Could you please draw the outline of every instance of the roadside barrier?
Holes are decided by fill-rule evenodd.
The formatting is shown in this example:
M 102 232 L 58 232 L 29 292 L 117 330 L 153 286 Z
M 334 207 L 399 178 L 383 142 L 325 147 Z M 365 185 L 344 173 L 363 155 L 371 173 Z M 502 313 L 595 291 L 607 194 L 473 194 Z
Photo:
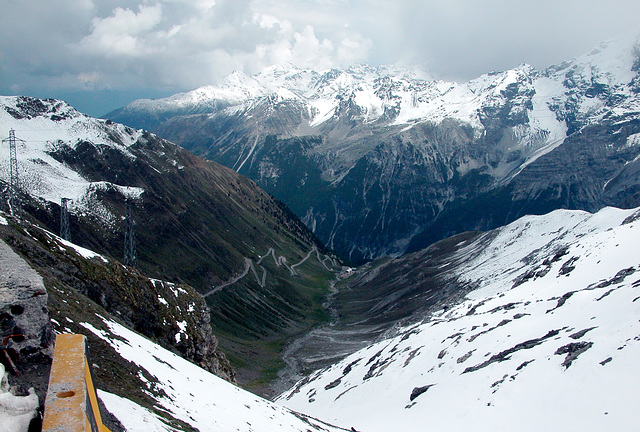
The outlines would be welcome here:
M 53 363 L 51 369 L 48 391 L 46 397 L 43 424 L 42 430 L 48 432 L 110 432 L 109 428 L 103 425 L 98 405 L 97 395 L 93 383 L 91 372 L 86 353 L 86 337 L 79 334 L 59 334 L 56 338 Z

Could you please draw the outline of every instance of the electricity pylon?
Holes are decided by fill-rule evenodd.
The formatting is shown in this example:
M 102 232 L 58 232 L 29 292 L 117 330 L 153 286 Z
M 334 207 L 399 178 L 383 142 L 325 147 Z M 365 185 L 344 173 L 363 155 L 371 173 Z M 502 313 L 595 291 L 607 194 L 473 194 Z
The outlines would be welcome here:
M 137 266 L 137 260 L 136 247 L 135 234 L 134 230 L 135 222 L 133 218 L 132 209 L 132 204 L 128 200 L 126 203 L 126 217 L 125 224 L 126 222 L 125 239 L 125 248 L 124 263 L 126 266 L 135 267 Z
M 16 141 L 20 141 L 24 143 L 24 140 L 18 139 L 15 136 L 15 132 L 12 128 L 9 133 L 9 137 L 2 140 L 3 143 L 7 142 L 9 143 L 10 163 L 9 201 L 9 206 L 10 214 L 15 216 L 20 217 L 20 206 L 18 193 L 20 189 L 19 180 L 17 158 Z
M 72 200 L 68 198 L 61 198 L 61 214 L 60 218 L 61 222 L 60 229 L 60 235 L 64 240 L 71 241 L 68 208 L 67 203 Z

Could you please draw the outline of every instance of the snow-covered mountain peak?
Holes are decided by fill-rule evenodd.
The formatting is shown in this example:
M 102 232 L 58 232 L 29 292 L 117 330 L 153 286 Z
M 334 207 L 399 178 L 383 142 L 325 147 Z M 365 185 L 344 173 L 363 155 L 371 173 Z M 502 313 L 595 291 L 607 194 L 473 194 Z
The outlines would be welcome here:
M 143 132 L 120 124 L 116 124 L 108 120 L 95 119 L 80 113 L 65 102 L 53 99 L 43 100 L 29 97 L 15 96 L 0 96 L 0 122 L 4 125 L 19 131 L 19 138 L 23 140 L 33 142 L 41 145 L 61 141 L 74 146 L 78 141 L 88 140 L 94 142 L 103 142 L 108 145 L 120 148 L 123 151 L 139 139 Z
M 466 83 L 446 83 L 432 79 L 429 74 L 420 69 L 403 66 L 383 66 L 357 65 L 342 69 L 335 68 L 325 71 L 315 71 L 301 68 L 289 63 L 273 65 L 250 77 L 240 72 L 235 72 L 229 76 L 218 86 L 209 86 L 173 97 L 146 103 L 159 107 L 195 105 L 189 112 L 208 110 L 212 111 L 236 104 L 242 104 L 250 99 L 261 98 L 284 89 L 291 91 L 303 99 L 307 105 L 337 106 L 340 100 L 362 91 L 373 93 L 380 100 L 375 102 L 368 98 L 365 102 L 361 96 L 355 104 L 363 103 L 366 121 L 372 121 L 372 106 L 381 106 L 384 100 L 394 99 L 392 105 L 394 113 L 391 117 L 388 110 L 378 110 L 378 117 L 387 113 L 386 119 L 396 124 L 405 122 L 428 121 L 438 122 L 445 118 L 454 118 L 481 127 L 481 121 L 472 114 L 497 97 L 510 98 L 518 86 L 528 86 L 528 99 L 535 92 L 540 99 L 562 101 L 577 85 L 584 92 L 596 92 L 602 85 L 619 86 L 628 84 L 636 77 L 638 66 L 638 37 L 618 38 L 602 44 L 596 49 L 589 53 L 541 72 L 536 71 L 531 65 L 524 63 L 510 70 L 485 74 Z M 536 81 L 542 79 L 551 79 L 559 84 L 538 89 Z M 315 126 L 330 119 L 325 108 L 319 117 L 312 120 Z M 331 115 L 338 115 L 338 111 L 332 111 Z
M 226 77 L 223 84 L 231 86 L 234 85 L 241 85 L 249 82 L 253 82 L 254 80 L 242 71 L 234 71 Z
M 1 96 L 0 101 L 0 124 L 6 127 L 15 131 L 20 186 L 27 194 L 59 205 L 62 198 L 68 198 L 72 200 L 70 205 L 76 212 L 93 214 L 103 219 L 106 224 L 114 223 L 114 217 L 95 198 L 96 193 L 112 190 L 131 198 L 138 198 L 144 191 L 139 188 L 120 186 L 106 181 L 91 181 L 81 173 L 70 168 L 57 157 L 55 153 L 77 150 L 78 146 L 92 146 L 99 152 L 104 152 L 108 147 L 131 161 L 137 157 L 128 149 L 142 138 L 144 132 L 111 121 L 92 118 L 80 113 L 64 102 L 52 99 L 44 100 L 27 97 L 9 97 Z M 9 174 L 9 151 L 3 147 L 1 155 L 4 161 L 0 169 L 0 177 L 8 184 Z
M 279 79 L 283 80 L 294 75 L 296 75 L 304 71 L 304 70 L 293 64 L 289 62 L 284 62 L 267 67 L 257 74 L 256 77 L 264 79 Z
M 627 85 L 637 76 L 640 60 L 640 34 L 622 36 L 618 38 L 603 42 L 588 53 L 557 65 L 551 66 L 544 71 L 543 75 L 564 78 L 566 84 L 569 89 L 573 88 L 579 81 L 589 84 L 597 83 L 612 86 Z

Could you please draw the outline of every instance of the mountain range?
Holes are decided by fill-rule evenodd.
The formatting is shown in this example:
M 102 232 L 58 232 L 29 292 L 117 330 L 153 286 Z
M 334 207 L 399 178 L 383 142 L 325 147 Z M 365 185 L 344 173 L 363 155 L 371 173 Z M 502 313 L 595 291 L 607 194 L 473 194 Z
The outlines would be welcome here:
M 385 255 L 397 256 L 463 231 L 492 229 L 526 214 L 541 214 L 559 208 L 595 211 L 607 205 L 630 207 L 639 205 L 638 180 L 640 57 L 637 37 L 608 41 L 584 55 L 540 71 L 525 64 L 504 72 L 492 72 L 465 83 L 448 82 L 429 78 L 426 73 L 406 68 L 361 66 L 318 72 L 285 64 L 272 67 L 251 77 L 237 71 L 220 84 L 156 100 L 138 100 L 105 116 L 115 121 L 156 132 L 199 155 L 221 163 L 253 179 L 266 190 L 285 202 L 327 246 L 357 264 Z

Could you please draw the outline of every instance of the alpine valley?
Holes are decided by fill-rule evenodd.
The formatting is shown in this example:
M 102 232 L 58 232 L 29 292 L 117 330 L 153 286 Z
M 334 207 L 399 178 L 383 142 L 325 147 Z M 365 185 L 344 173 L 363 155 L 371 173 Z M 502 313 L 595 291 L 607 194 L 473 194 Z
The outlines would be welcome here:
M 251 77 L 234 72 L 220 86 L 208 86 L 160 100 L 138 100 L 105 116 L 115 121 L 156 132 L 199 155 L 217 161 L 255 180 L 260 186 L 286 203 L 328 247 L 355 263 L 421 249 L 431 243 L 462 231 L 494 228 L 526 214 L 541 214 L 559 208 L 595 211 L 606 205 L 627 207 L 640 205 L 638 178 L 640 87 L 640 50 L 636 37 L 609 41 L 585 55 L 539 71 L 525 64 L 503 72 L 492 72 L 465 83 L 446 82 L 428 78 L 421 72 L 407 68 L 362 66 L 318 72 L 281 64 Z
M 586 55 L 539 72 L 524 64 L 510 71 L 490 73 L 466 83 L 447 83 L 406 68 L 363 66 L 317 73 L 282 64 L 251 77 L 235 72 L 224 83 L 159 100 L 138 100 L 103 119 L 89 118 L 61 100 L 0 95 L 0 130 L 11 131 L 0 151 L 0 330 L 3 334 L 30 333 L 25 321 L 32 313 L 40 315 L 41 334 L 3 347 L 5 354 L 11 348 L 22 375 L 12 374 L 0 387 L 0 396 L 38 397 L 42 408 L 54 333 L 84 333 L 105 422 L 111 431 L 310 431 L 469 430 L 574 431 L 633 430 L 639 422 L 640 285 L 640 50 L 637 37 L 608 42 Z M 15 166 L 11 161 L 8 142 L 15 143 Z M 125 247 L 135 233 L 135 254 Z M 20 305 L 4 300 L 20 293 Z M 61 239 L 67 216 L 70 235 Z M 17 167 L 19 182 L 11 184 Z
M 120 261 L 125 254 L 126 208 L 130 208 L 135 237 L 138 270 L 148 277 L 188 285 L 201 294 L 210 310 L 210 323 L 224 351 L 228 352 L 241 381 L 248 386 L 262 388 L 281 362 L 279 354 L 286 339 L 326 319 L 321 304 L 339 265 L 312 233 L 282 204 L 257 187 L 252 181 L 216 163 L 206 161 L 151 133 L 85 116 L 64 102 L 23 97 L 0 97 L 0 123 L 3 128 L 16 130 L 16 147 L 23 217 L 55 233 L 60 233 L 62 199 L 67 197 L 71 242 Z M 118 311 L 135 330 L 165 340 L 166 345 L 184 352 L 196 349 L 178 335 L 185 324 L 177 317 L 160 328 L 154 324 L 158 308 L 163 309 L 163 301 L 151 292 L 141 295 L 139 302 L 121 299 L 113 304 L 106 292 L 110 283 L 105 279 L 97 285 L 75 282 L 71 284 L 114 313 Z M 6 196 L 10 164 L 2 163 L 3 188 Z M 1 157 L 8 163 L 9 152 L 5 145 Z M 108 278 L 121 283 L 122 276 L 114 275 Z M 4 200 L 5 210 L 14 211 L 9 202 Z M 80 278 L 75 270 L 69 278 Z

